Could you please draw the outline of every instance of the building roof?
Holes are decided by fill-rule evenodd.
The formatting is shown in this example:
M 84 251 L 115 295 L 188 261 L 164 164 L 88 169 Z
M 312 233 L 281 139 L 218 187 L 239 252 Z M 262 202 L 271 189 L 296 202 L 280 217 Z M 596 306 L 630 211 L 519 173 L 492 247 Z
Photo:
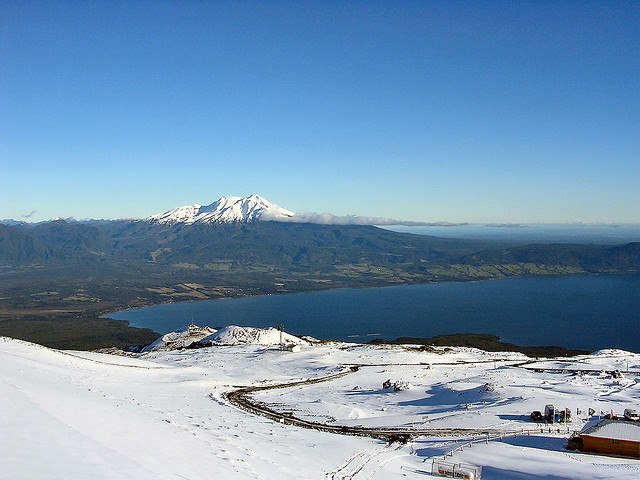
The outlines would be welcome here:
M 640 442 L 640 422 L 617 420 L 613 420 L 603 419 L 603 420 L 587 423 L 580 433 L 581 436 L 586 436 L 635 442 Z

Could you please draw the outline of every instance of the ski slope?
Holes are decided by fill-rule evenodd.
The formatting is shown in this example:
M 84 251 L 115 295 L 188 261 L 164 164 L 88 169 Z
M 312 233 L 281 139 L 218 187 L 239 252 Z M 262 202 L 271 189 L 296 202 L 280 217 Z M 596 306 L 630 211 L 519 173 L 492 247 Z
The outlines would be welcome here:
M 421 351 L 415 348 L 374 346 L 339 343 L 304 345 L 299 353 L 280 351 L 277 346 L 253 344 L 219 345 L 198 349 L 158 350 L 126 356 L 55 350 L 0 336 L 0 453 L 0 478 L 98 479 L 131 478 L 177 479 L 244 478 L 274 479 L 291 478 L 352 478 L 357 479 L 428 478 L 432 460 L 453 452 L 447 460 L 481 465 L 486 479 L 540 478 L 553 479 L 588 478 L 640 479 L 640 461 L 564 451 L 568 430 L 579 430 L 588 418 L 584 414 L 575 416 L 572 424 L 532 435 L 505 436 L 502 441 L 488 441 L 462 434 L 431 436 L 424 429 L 472 428 L 514 431 L 539 427 L 526 418 L 532 409 L 543 410 L 546 403 L 572 408 L 622 411 L 640 405 L 640 355 L 613 350 L 565 361 L 554 360 L 523 365 L 528 359 L 520 354 L 483 352 L 475 349 L 455 348 L 437 353 Z M 405 445 L 372 438 L 334 434 L 283 424 L 235 407 L 226 401 L 224 394 L 243 386 L 285 383 L 331 375 L 357 363 L 360 370 L 328 382 L 256 392 L 255 400 L 300 417 L 333 425 L 394 427 L 424 431 Z M 382 389 L 386 379 L 404 382 L 406 390 Z M 622 378 L 613 378 L 607 371 L 622 370 Z

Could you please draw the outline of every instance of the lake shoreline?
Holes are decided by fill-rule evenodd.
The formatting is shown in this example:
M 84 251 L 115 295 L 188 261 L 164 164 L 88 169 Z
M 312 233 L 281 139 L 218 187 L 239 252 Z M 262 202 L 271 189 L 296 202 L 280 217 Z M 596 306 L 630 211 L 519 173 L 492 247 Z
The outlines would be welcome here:
M 390 342 L 400 337 L 427 338 L 460 333 L 467 336 L 480 335 L 495 335 L 512 350 L 518 345 L 518 350 L 540 348 L 546 351 L 564 352 L 553 348 L 586 352 L 607 348 L 617 348 L 632 351 L 639 350 L 635 340 L 623 334 L 638 321 L 638 274 L 618 275 L 600 275 L 590 274 L 546 277 L 532 276 L 482 281 L 423 283 L 381 287 L 329 289 L 281 294 L 223 297 L 224 302 L 210 300 L 170 303 L 103 314 L 107 318 L 130 321 L 130 327 L 148 328 L 161 333 L 182 329 L 190 323 L 213 326 L 233 324 L 247 326 L 265 327 L 283 324 L 289 332 L 307 334 L 317 338 L 357 343 L 368 343 L 373 335 Z M 496 351 L 508 351 L 503 347 L 488 345 Z
M 595 272 L 564 273 L 552 274 L 528 274 L 496 277 L 448 279 L 397 283 L 386 283 L 357 286 L 333 286 L 326 288 L 307 289 L 292 291 L 256 293 L 242 293 L 214 298 L 207 298 L 175 301 L 171 300 L 161 301 L 151 301 L 147 303 L 111 309 L 100 312 L 100 318 L 114 319 L 111 315 L 140 309 L 160 306 L 184 304 L 192 304 L 213 301 L 225 301 L 251 298 L 272 297 L 284 297 L 312 293 L 352 290 L 361 291 L 410 286 L 453 284 L 467 284 L 497 282 L 513 279 L 532 278 L 590 277 L 609 276 L 624 276 L 635 275 L 640 276 L 640 271 L 616 271 L 607 273 Z

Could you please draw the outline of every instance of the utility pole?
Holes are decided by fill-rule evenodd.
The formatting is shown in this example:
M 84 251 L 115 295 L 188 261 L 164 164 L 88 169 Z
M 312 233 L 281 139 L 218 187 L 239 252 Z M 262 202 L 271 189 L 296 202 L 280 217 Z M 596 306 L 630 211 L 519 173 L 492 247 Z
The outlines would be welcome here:
M 281 324 L 277 327 L 280 333 L 279 334 L 280 347 L 282 350 L 283 346 L 283 332 L 284 326 L 285 325 Z

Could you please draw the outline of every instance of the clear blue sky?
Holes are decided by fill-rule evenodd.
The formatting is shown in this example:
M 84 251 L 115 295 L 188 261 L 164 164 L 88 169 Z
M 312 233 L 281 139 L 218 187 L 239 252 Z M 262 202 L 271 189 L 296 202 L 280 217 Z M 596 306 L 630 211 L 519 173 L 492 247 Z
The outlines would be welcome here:
M 404 220 L 490 222 L 640 222 L 640 1 L 357 2 L 37 1 L 4 1 L 0 3 L 0 218 L 40 220 L 54 217 L 99 218 L 142 217 L 183 204 L 209 203 L 221 196 L 257 193 L 292 211 L 393 217 Z

